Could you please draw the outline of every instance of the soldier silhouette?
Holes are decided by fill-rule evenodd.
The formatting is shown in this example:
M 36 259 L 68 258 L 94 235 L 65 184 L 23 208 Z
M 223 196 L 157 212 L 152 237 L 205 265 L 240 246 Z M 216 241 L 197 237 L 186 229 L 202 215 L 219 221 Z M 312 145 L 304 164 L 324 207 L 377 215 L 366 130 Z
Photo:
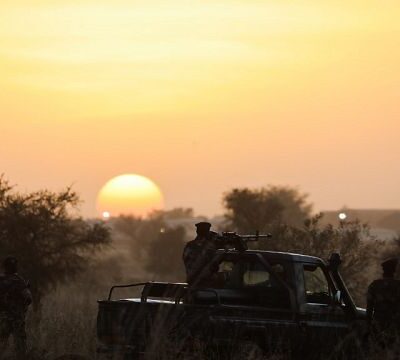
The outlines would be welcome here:
M 13 334 L 16 355 L 18 359 L 25 359 L 27 351 L 25 324 L 25 318 L 27 310 L 32 301 L 32 296 L 30 291 L 28 282 L 18 275 L 18 262 L 16 258 L 11 256 L 6 258 L 3 262 L 4 275 L 0 277 L 0 358 L 2 358 L 8 343 L 9 337 Z
M 195 223 L 197 235 L 195 239 L 187 243 L 183 252 L 183 261 L 185 266 L 188 284 L 192 286 L 196 285 L 199 286 L 207 286 L 210 275 L 213 273 L 213 269 L 210 267 L 210 263 L 215 254 L 217 248 L 215 240 L 218 235 L 216 232 L 210 231 L 211 227 L 211 224 L 207 222 L 200 222 L 196 224 Z
M 367 299 L 367 317 L 371 335 L 377 339 L 381 345 L 388 345 L 394 341 L 399 332 L 400 320 L 400 280 L 395 279 L 395 275 L 399 260 L 396 258 L 391 258 L 386 260 L 381 264 L 383 272 L 383 277 L 372 282 L 368 288 Z

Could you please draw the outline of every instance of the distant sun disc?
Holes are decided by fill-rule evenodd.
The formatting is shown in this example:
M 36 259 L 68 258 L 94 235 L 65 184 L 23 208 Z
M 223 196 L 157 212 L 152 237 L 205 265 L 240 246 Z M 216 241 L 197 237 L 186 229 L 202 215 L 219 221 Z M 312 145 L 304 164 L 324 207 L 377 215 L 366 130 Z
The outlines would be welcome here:
M 131 215 L 145 217 L 155 210 L 160 210 L 164 208 L 164 202 L 162 193 L 159 187 L 151 180 L 143 176 L 132 174 L 125 174 L 113 178 L 106 183 L 101 189 L 97 198 L 97 212 L 105 219 L 116 216 L 123 215 Z

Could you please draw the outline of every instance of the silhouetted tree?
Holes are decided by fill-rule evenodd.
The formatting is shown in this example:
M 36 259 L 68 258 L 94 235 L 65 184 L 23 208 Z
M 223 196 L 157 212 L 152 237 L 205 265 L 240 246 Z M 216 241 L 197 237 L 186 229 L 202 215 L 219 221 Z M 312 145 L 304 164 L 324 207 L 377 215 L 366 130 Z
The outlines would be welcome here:
M 156 216 L 159 216 L 165 220 L 172 220 L 176 219 L 193 218 L 194 216 L 194 212 L 192 208 L 185 208 L 177 207 L 179 208 L 174 208 L 170 210 L 163 210 L 157 211 L 153 214 Z
M 179 208 L 166 211 L 156 211 L 146 218 L 141 218 L 130 216 L 122 216 L 112 219 L 111 225 L 117 242 L 128 242 L 132 258 L 136 264 L 154 278 L 174 281 L 179 280 L 183 280 L 184 269 L 182 259 L 182 253 L 187 235 L 185 229 L 181 224 L 179 220 L 183 218 L 193 217 L 193 209 Z
M 180 226 L 175 228 L 168 228 L 159 233 L 157 237 L 150 242 L 148 257 L 145 267 L 147 271 L 160 280 L 169 281 L 185 281 L 185 274 L 182 259 L 182 254 L 185 243 L 186 233 L 184 227 Z
M 149 250 L 152 241 L 158 237 L 161 231 L 162 231 L 166 228 L 166 224 L 162 216 L 162 212 L 157 212 L 147 218 L 143 218 L 123 215 L 113 219 L 111 224 L 116 238 L 128 243 L 132 258 L 135 262 L 145 264 L 148 258 Z
M 30 281 L 34 299 L 34 308 L 38 311 L 42 297 L 52 288 L 86 269 L 93 254 L 110 244 L 110 236 L 108 228 L 101 223 L 89 223 L 80 218 L 75 211 L 79 202 L 79 197 L 71 188 L 58 192 L 53 192 L 45 190 L 28 193 L 17 192 L 1 175 L 0 180 L 0 254 L 4 256 L 9 254 L 14 255 L 19 259 L 21 271 Z
M 225 194 L 223 198 L 223 203 L 226 210 L 225 217 L 230 227 L 241 233 L 252 233 L 257 230 L 262 231 L 270 231 L 271 227 L 281 223 L 297 226 L 302 224 L 304 220 L 310 216 L 312 205 L 307 202 L 307 195 L 300 193 L 297 189 L 283 186 L 269 186 L 265 188 L 255 189 L 241 188 L 243 189 L 234 189 Z
M 343 262 L 341 266 L 341 271 L 350 290 L 358 303 L 362 304 L 365 300 L 365 292 L 369 283 L 376 274 L 376 265 L 382 255 L 383 242 L 378 240 L 371 234 L 368 226 L 358 221 L 341 221 L 337 227 L 330 225 L 321 225 L 322 214 L 311 217 L 311 206 L 307 201 L 307 196 L 292 188 L 277 186 L 253 190 L 247 189 L 235 189 L 224 195 L 224 203 L 226 210 L 225 216 L 229 224 L 233 229 L 242 233 L 252 233 L 256 230 L 272 233 L 272 239 L 261 240 L 257 243 L 250 245 L 254 248 L 265 250 L 292 252 L 316 256 L 327 259 L 332 252 L 339 252 L 342 256 Z
M 363 304 L 365 300 L 365 292 L 371 280 L 376 274 L 376 270 L 375 266 L 382 252 L 383 242 L 378 240 L 371 234 L 368 226 L 357 221 L 343 221 L 336 227 L 330 224 L 322 226 L 320 222 L 322 215 L 320 214 L 310 219 L 307 219 L 302 226 L 292 226 L 285 224 L 279 224 L 272 229 L 272 238 L 265 241 L 259 241 L 256 247 L 263 250 L 286 251 L 316 256 L 327 260 L 332 252 L 337 252 L 341 254 L 343 262 L 341 265 L 341 272 L 346 281 L 347 285 L 359 304 Z

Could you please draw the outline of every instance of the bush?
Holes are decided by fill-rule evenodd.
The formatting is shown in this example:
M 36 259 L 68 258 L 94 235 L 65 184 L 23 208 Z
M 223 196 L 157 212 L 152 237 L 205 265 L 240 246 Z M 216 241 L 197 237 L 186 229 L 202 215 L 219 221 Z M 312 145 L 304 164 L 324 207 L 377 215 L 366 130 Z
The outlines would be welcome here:
M 90 223 L 77 216 L 75 211 L 79 203 L 79 196 L 70 188 L 57 192 L 43 190 L 24 194 L 16 191 L 4 178 L 0 176 L 0 253 L 6 255 L 15 255 L 19 260 L 22 275 L 26 275 L 30 281 L 34 300 L 34 308 L 38 310 L 43 296 L 51 289 L 80 273 L 87 267 L 94 254 L 111 244 L 109 229 L 102 223 Z

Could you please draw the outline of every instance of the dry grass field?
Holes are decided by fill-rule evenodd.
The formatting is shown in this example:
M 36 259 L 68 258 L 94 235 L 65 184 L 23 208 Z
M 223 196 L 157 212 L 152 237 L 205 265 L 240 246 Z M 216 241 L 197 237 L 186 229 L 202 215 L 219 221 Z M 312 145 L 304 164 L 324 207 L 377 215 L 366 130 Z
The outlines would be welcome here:
M 44 300 L 41 321 L 37 322 L 33 314 L 29 313 L 27 324 L 28 334 L 32 360 L 53 360 L 66 355 L 78 355 L 86 359 L 96 359 L 96 329 L 97 299 L 106 298 L 108 291 L 108 286 L 94 283 L 88 283 L 86 278 L 69 285 L 63 286 L 48 295 Z M 398 359 L 397 345 L 389 350 L 381 350 L 376 344 L 372 344 L 370 349 L 365 348 L 358 354 L 357 359 L 375 360 L 382 359 Z M 290 359 L 290 354 L 270 354 L 269 356 L 261 355 L 258 349 L 246 348 L 232 353 L 230 359 L 235 360 L 243 359 L 256 360 L 260 359 L 269 360 L 278 360 Z M 153 359 L 164 360 L 177 359 L 174 347 L 179 344 L 165 344 L 161 346 L 147 360 Z M 219 359 L 218 353 L 211 355 L 204 352 L 204 349 L 199 348 L 196 355 L 191 355 L 190 359 Z M 187 359 L 187 356 L 182 355 L 181 359 Z M 123 296 L 128 294 L 120 294 Z
M 130 259 L 128 245 L 119 243 L 107 256 L 91 267 L 89 271 L 63 285 L 60 285 L 45 296 L 42 303 L 41 320 L 37 322 L 37 318 L 30 309 L 28 314 L 27 323 L 28 341 L 32 360 L 54 360 L 62 356 L 75 354 L 91 360 L 96 358 L 96 330 L 97 300 L 107 298 L 109 289 L 112 285 L 117 284 L 137 282 L 160 279 L 153 274 L 147 274 L 143 269 L 143 265 Z M 290 354 L 271 354 L 267 357 L 260 355 L 257 349 L 247 348 L 240 352 L 233 352 L 231 358 L 235 360 L 244 358 L 256 360 L 261 358 L 270 360 L 285 359 L 290 359 Z M 358 358 L 375 360 L 385 358 L 394 358 L 393 350 L 382 351 L 379 347 L 373 344 L 370 349 L 362 349 Z M 162 348 L 156 349 L 155 353 L 146 360 L 155 359 L 164 360 L 177 359 L 176 351 L 177 344 L 167 344 L 168 349 Z M 138 295 L 129 290 L 117 290 L 114 297 L 130 297 Z M 190 358 L 201 359 L 208 359 L 212 356 L 206 353 L 200 346 L 195 356 Z M 358 304 L 364 307 L 365 290 L 363 285 L 361 289 L 357 289 L 360 294 Z M 368 282 L 378 275 L 375 269 L 369 269 Z M 400 349 L 400 345 L 390 349 Z M 188 358 L 181 355 L 182 360 Z
M 53 359 L 59 356 L 67 354 L 78 354 L 93 359 L 95 358 L 96 342 L 96 324 L 97 304 L 96 299 L 105 297 L 106 288 L 102 289 L 98 287 L 91 287 L 86 284 L 79 283 L 72 285 L 62 287 L 46 296 L 43 303 L 42 317 L 40 322 L 36 321 L 33 314 L 29 314 L 27 323 L 29 342 L 30 348 L 47 359 Z

